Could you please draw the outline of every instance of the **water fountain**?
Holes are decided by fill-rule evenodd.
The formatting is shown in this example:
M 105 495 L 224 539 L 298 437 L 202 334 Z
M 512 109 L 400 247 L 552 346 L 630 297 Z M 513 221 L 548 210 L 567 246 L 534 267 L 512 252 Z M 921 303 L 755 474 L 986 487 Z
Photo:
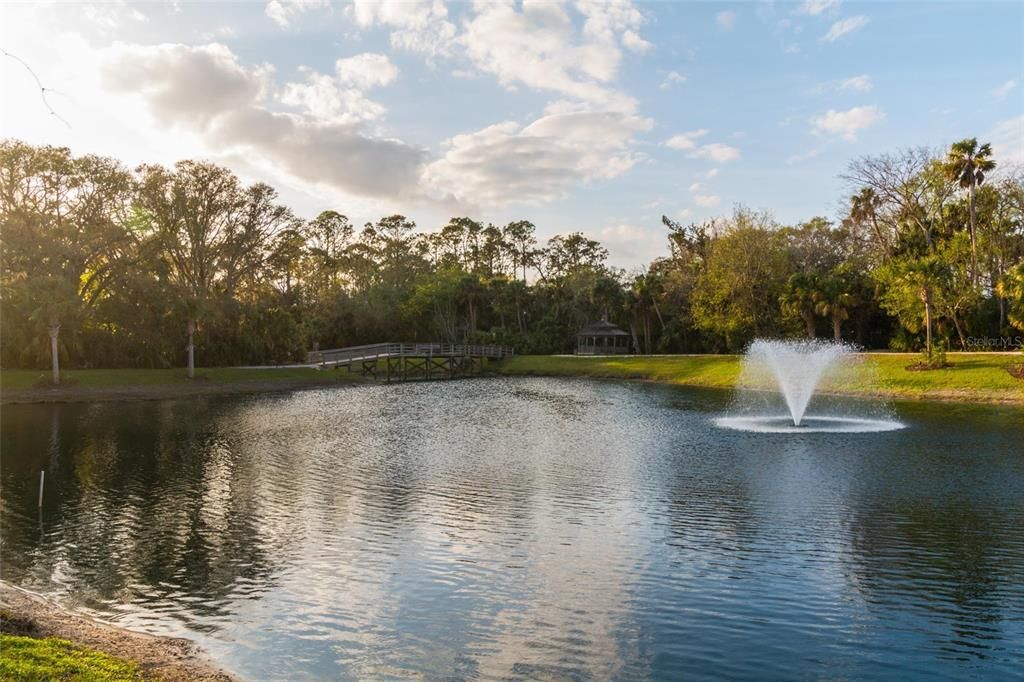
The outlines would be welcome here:
M 883 402 L 852 401 L 834 397 L 827 401 L 820 399 L 816 403 L 830 402 L 829 406 L 816 405 L 824 410 L 808 415 L 807 410 L 822 383 L 829 379 L 836 380 L 855 371 L 870 372 L 852 346 L 820 341 L 757 340 L 747 349 L 737 387 L 737 396 L 730 414 L 717 419 L 716 424 L 722 427 L 740 430 L 763 432 L 874 432 L 900 429 L 905 426 L 893 417 L 891 409 Z

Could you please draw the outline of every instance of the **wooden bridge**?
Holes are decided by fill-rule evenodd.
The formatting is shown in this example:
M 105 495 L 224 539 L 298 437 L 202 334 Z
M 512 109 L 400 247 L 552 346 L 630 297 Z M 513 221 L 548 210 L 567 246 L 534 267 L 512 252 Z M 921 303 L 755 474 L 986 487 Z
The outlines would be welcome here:
M 427 343 L 383 343 L 335 349 L 312 351 L 307 354 L 307 363 L 326 368 L 346 368 L 350 371 L 377 378 L 383 377 L 386 381 L 428 380 L 436 378 L 449 378 L 479 374 L 487 360 L 498 360 L 514 355 L 514 349 L 506 346 Z

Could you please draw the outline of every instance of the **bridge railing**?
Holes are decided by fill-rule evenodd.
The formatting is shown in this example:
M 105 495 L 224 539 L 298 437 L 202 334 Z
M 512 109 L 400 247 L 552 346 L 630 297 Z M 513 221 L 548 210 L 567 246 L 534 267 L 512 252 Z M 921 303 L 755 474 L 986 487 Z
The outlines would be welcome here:
M 308 352 L 307 357 L 308 364 L 333 365 L 340 365 L 363 361 L 378 360 L 382 358 L 401 357 L 480 357 L 492 359 L 500 359 L 514 355 L 514 348 L 506 346 L 492 345 L 425 343 L 400 343 L 393 342 Z

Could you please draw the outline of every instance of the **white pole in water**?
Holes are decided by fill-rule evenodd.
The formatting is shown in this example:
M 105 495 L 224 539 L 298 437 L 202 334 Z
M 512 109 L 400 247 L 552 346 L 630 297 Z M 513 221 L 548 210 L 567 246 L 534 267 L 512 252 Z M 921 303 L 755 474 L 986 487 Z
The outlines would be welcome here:
M 40 473 L 39 494 L 38 501 L 38 505 L 41 509 L 43 502 L 44 483 L 45 477 L 45 470 L 41 470 Z

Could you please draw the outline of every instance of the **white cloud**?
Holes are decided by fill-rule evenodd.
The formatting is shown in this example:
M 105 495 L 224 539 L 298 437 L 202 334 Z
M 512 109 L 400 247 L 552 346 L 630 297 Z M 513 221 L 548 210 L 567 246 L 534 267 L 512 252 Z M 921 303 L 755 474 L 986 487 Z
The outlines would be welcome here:
M 1000 100 L 1004 99 L 1011 91 L 1017 87 L 1017 80 L 1010 79 L 998 87 L 992 90 L 993 96 Z
M 807 15 L 816 16 L 833 9 L 837 9 L 841 4 L 840 0 L 806 0 L 795 12 Z
M 81 18 L 92 26 L 105 32 L 112 32 L 122 28 L 128 21 L 142 23 L 148 22 L 148 17 L 134 7 L 122 2 L 86 3 L 74 3 L 79 9 Z M 68 11 L 69 7 L 60 7 L 61 11 Z
M 992 140 L 993 156 L 998 164 L 1004 168 L 1009 165 L 1024 164 L 1024 114 L 1000 122 L 985 138 Z
M 876 106 L 860 106 L 844 111 L 829 110 L 823 114 L 812 119 L 812 133 L 821 134 L 838 135 L 848 140 L 855 140 L 859 132 L 881 121 L 885 118 L 884 112 Z
M 624 49 L 641 54 L 651 51 L 655 47 L 639 34 L 646 18 L 629 0 L 614 2 L 579 0 L 572 4 L 541 2 L 479 2 L 474 4 L 458 27 L 448 18 L 448 11 L 442 0 L 404 0 L 398 3 L 379 0 L 355 0 L 347 11 L 358 27 L 366 28 L 379 25 L 391 28 L 390 40 L 393 47 L 423 53 L 431 57 L 464 55 L 476 70 L 495 76 L 502 86 L 511 89 L 524 85 L 533 89 L 552 92 L 606 108 L 627 112 L 635 110 L 635 98 L 610 86 L 617 74 Z
M 641 37 L 638 33 L 632 30 L 625 30 L 622 35 L 622 45 L 634 53 L 643 54 L 649 52 L 654 49 L 654 45 Z
M 716 168 L 712 168 L 705 173 L 705 177 L 709 179 L 716 177 L 720 173 L 720 169 Z
M 348 58 L 338 59 L 335 64 L 335 71 L 339 82 L 364 90 L 372 87 L 389 85 L 399 76 L 398 68 L 384 54 L 364 53 Z
M 377 25 L 388 26 L 391 30 L 389 36 L 391 45 L 396 48 L 433 56 L 450 54 L 457 31 L 456 26 L 448 20 L 447 6 L 440 0 L 405 0 L 399 1 L 373 0 L 354 0 L 350 11 L 358 25 L 365 28 Z
M 664 255 L 664 234 L 660 228 L 642 227 L 628 223 L 621 223 L 608 226 L 599 230 L 596 237 L 610 252 L 609 263 L 615 266 L 624 267 L 633 267 L 640 263 L 646 263 Z
M 872 90 L 873 84 L 871 77 L 865 74 L 851 77 L 844 80 L 839 83 L 839 90 L 843 91 L 868 92 Z
M 692 193 L 697 193 L 703 191 L 704 186 L 703 183 L 695 182 L 689 186 L 688 190 Z
M 159 125 L 199 136 L 210 149 L 259 159 L 302 181 L 321 184 L 358 195 L 391 198 L 414 195 L 425 152 L 396 140 L 369 136 L 352 123 L 273 112 L 262 105 L 267 96 L 271 69 L 264 66 L 249 68 L 240 65 L 235 55 L 223 45 L 188 46 L 179 44 L 143 45 L 120 45 L 107 51 L 100 69 L 103 85 L 110 91 L 141 99 Z
M 840 20 L 832 24 L 828 32 L 818 40 L 819 42 L 832 43 L 844 36 L 862 28 L 870 21 L 867 17 L 862 15 L 858 15 Z
M 716 206 L 720 203 L 720 196 L 714 195 L 707 195 L 693 194 L 693 202 L 699 206 L 708 208 Z
M 316 9 L 329 7 L 327 0 L 270 0 L 265 7 L 265 14 L 281 27 L 285 28 L 289 26 L 293 18 L 302 13 Z
M 202 46 L 189 46 L 178 44 L 165 44 L 150 46 L 118 44 L 105 53 L 105 68 L 100 72 L 104 85 L 113 90 L 123 92 L 134 91 L 151 104 L 154 112 L 163 123 L 185 122 L 200 128 L 206 126 L 213 118 L 227 110 L 244 106 L 263 97 L 268 90 L 271 67 L 265 66 L 249 69 L 242 67 L 230 49 L 220 44 L 213 43 Z
M 207 31 L 200 35 L 204 42 L 214 42 L 219 38 L 233 38 L 237 37 L 237 30 L 231 26 L 224 26 L 215 30 Z
M 348 58 L 338 59 L 335 64 L 335 76 L 331 76 L 314 71 L 306 67 L 299 69 L 307 76 L 304 83 L 287 83 L 278 94 L 277 99 L 285 105 L 303 109 L 319 121 L 348 124 L 372 120 L 382 117 L 386 110 L 382 105 L 367 98 L 363 91 L 374 87 L 388 85 L 398 77 L 398 70 L 385 55 L 366 53 Z
M 704 128 L 684 133 L 678 134 L 671 137 L 663 143 L 667 147 L 678 150 L 684 150 L 693 149 L 696 145 L 696 139 L 705 136 L 709 131 Z
M 735 147 L 719 143 L 711 143 L 700 147 L 691 152 L 688 156 L 694 158 L 708 159 L 717 163 L 723 163 L 739 159 L 741 155 L 740 150 Z
M 306 82 L 285 84 L 277 97 L 280 102 L 288 106 L 302 109 L 318 121 L 348 124 L 377 119 L 383 116 L 386 111 L 382 105 L 369 99 L 359 89 L 342 87 L 335 78 L 303 67 L 302 72 L 306 74 Z
M 540 204 L 564 197 L 572 186 L 580 183 L 617 177 L 631 168 L 644 157 L 629 150 L 633 136 L 652 127 L 653 121 L 627 113 L 604 111 L 564 111 L 550 108 L 545 116 L 526 126 L 510 121 L 495 124 L 474 132 L 458 135 L 448 141 L 448 151 L 443 157 L 427 166 L 423 177 L 425 186 L 434 197 L 450 198 L 467 205 L 499 206 L 514 203 Z
M 637 32 L 644 21 L 643 15 L 628 2 L 612 4 L 580 0 L 575 7 L 584 18 L 582 29 L 578 30 L 565 7 L 552 3 L 534 2 L 524 3 L 519 12 L 513 4 L 484 3 L 477 5 L 477 14 L 464 24 L 464 32 L 458 39 L 472 63 L 481 71 L 492 74 L 506 87 L 522 84 L 535 89 L 550 91 L 620 111 L 631 111 L 636 107 L 634 98 L 607 86 L 616 77 L 622 53 L 617 40 L 624 41 L 630 49 L 644 49 Z
M 665 78 L 659 86 L 659 88 L 665 90 L 670 88 L 674 85 L 684 83 L 687 77 L 675 71 L 672 71 L 667 74 Z
M 722 11 L 717 13 L 715 17 L 716 23 L 720 29 L 728 31 L 732 30 L 734 28 L 736 20 L 736 11 Z

